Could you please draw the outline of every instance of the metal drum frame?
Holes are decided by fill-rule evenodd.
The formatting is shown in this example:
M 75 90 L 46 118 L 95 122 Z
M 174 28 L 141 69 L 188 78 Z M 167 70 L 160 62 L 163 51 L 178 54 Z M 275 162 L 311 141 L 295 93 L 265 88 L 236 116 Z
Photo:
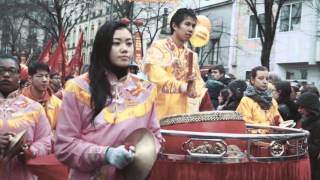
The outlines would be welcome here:
M 187 152 L 184 154 L 171 154 L 160 152 L 159 159 L 164 159 L 176 161 L 182 160 L 183 161 L 203 162 L 214 163 L 228 163 L 255 162 L 278 161 L 298 159 L 306 158 L 308 154 L 307 138 L 310 132 L 302 129 L 280 127 L 246 124 L 247 134 L 227 133 L 199 132 L 160 129 L 163 136 L 172 136 L 183 137 L 188 139 L 186 142 L 179 146 Z M 227 144 L 225 140 L 234 140 L 245 141 L 247 145 L 246 150 L 237 150 L 238 156 L 227 156 L 231 151 L 227 149 L 233 145 L 231 144 Z M 258 146 L 260 145 L 264 146 L 271 154 L 267 156 L 255 156 L 253 152 L 251 151 L 254 146 Z M 193 147 L 194 142 L 202 142 L 201 147 L 213 147 L 213 153 L 208 151 L 202 152 L 193 151 L 200 146 Z M 284 152 L 290 151 L 290 153 L 286 153 Z

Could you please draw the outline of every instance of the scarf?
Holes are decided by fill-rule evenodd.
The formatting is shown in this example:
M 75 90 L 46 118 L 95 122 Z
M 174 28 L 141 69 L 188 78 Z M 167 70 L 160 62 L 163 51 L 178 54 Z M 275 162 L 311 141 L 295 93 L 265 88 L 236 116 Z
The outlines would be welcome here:
M 249 85 L 244 93 L 244 95 L 252 99 L 259 104 L 260 107 L 264 110 L 269 110 L 272 105 L 272 92 L 271 90 L 267 90 L 263 91 L 256 89 L 254 86 L 250 85 Z
M 38 99 L 33 96 L 31 90 L 31 85 L 27 87 L 26 87 L 22 90 L 22 94 L 27 97 L 33 100 L 39 102 L 44 108 L 46 103 L 49 100 L 52 94 L 51 90 L 49 88 L 42 97 Z

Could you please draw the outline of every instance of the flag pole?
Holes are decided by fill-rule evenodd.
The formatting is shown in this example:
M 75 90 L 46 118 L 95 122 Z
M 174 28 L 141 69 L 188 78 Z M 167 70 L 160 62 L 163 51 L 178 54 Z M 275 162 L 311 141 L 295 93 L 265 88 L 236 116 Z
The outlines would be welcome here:
M 63 87 L 65 83 L 65 73 L 66 75 L 65 68 L 66 68 L 65 64 L 65 62 L 66 64 L 65 59 L 64 44 L 63 42 L 62 47 L 62 75 L 61 80 Z M 64 31 L 62 28 L 63 31 L 60 33 L 64 33 Z M 63 41 L 64 43 L 64 38 Z

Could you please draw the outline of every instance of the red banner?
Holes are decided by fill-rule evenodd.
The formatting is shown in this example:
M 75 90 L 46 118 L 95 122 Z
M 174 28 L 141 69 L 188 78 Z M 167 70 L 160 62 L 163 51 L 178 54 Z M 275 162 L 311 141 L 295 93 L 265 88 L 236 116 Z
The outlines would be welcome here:
M 52 43 L 52 39 L 51 37 L 48 41 L 48 43 L 47 43 L 39 57 L 38 61 L 39 63 L 43 63 L 47 64 L 49 62 L 50 56 L 50 52 Z
M 55 51 L 50 59 L 48 64 L 51 69 L 52 72 L 58 72 L 62 74 L 62 79 L 66 78 L 65 77 L 65 67 L 67 60 L 67 53 L 64 38 L 65 38 L 64 33 L 64 31 L 62 31 L 59 37 L 58 45 Z
M 83 33 L 82 31 L 77 45 L 75 52 L 71 60 L 68 65 L 69 72 L 68 70 L 67 75 L 79 75 L 80 73 L 80 69 L 82 65 L 82 61 L 81 63 L 82 57 L 82 49 L 84 40 L 83 37 Z

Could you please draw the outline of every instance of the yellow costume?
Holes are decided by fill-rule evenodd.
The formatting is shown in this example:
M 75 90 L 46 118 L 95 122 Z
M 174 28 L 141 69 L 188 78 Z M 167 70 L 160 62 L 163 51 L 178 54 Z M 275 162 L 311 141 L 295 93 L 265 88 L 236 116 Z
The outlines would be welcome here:
M 237 108 L 236 111 L 242 114 L 244 119 L 245 123 L 252 124 L 267 125 L 271 125 L 273 120 L 276 116 L 279 116 L 281 122 L 282 120 L 281 116 L 278 110 L 278 106 L 277 102 L 273 99 L 272 100 L 272 104 L 269 110 L 263 110 L 259 105 L 259 104 L 249 97 L 244 96 L 241 100 L 240 103 Z
M 170 37 L 166 39 L 160 40 L 153 43 L 146 54 L 144 61 L 144 71 L 147 75 L 149 80 L 157 85 L 157 89 L 158 95 L 156 101 L 158 117 L 161 118 L 175 114 L 180 114 L 189 112 L 193 112 L 198 107 L 193 105 L 193 109 L 190 108 L 191 104 L 187 95 L 180 92 L 180 87 L 187 82 L 188 64 L 188 60 L 189 52 L 193 52 L 193 71 L 196 75 L 195 86 L 196 97 L 197 104 L 200 104 L 201 98 L 206 92 L 206 88 L 204 88 L 204 82 L 201 76 L 199 67 L 198 62 L 197 54 L 190 49 L 185 46 L 180 48 L 179 49 Z
M 22 92 L 23 95 L 31 99 L 40 103 L 44 108 L 52 130 L 53 130 L 56 128 L 57 118 L 60 108 L 62 101 L 52 93 L 50 89 L 47 90 L 45 94 L 42 98 L 38 99 L 33 96 L 31 92 L 31 86 L 24 88 Z
M 54 129 L 56 128 L 56 126 L 58 115 L 62 101 L 57 97 L 54 95 L 52 95 L 49 100 L 46 104 L 45 108 L 47 116 L 49 120 L 50 124 L 53 130 Z

